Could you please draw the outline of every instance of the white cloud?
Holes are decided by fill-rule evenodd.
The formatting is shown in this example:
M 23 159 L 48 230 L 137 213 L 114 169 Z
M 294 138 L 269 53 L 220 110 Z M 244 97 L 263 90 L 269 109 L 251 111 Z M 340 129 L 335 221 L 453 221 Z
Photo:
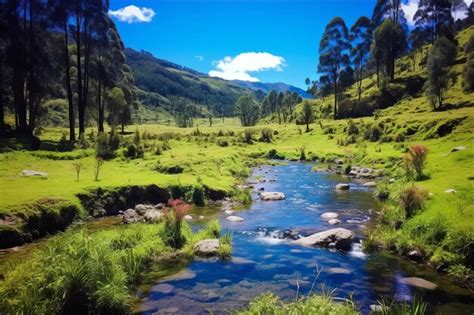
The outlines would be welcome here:
M 234 57 L 228 56 L 214 63 L 216 69 L 209 72 L 209 76 L 218 77 L 227 80 L 241 80 L 246 81 L 257 82 L 260 80 L 248 73 L 271 70 L 282 71 L 282 67 L 285 66 L 285 59 L 280 56 L 276 56 L 266 52 L 245 52 Z
M 204 57 L 200 55 L 196 55 L 195 58 L 201 62 L 204 60 Z
M 418 9 L 418 0 L 410 0 L 406 3 L 402 4 L 402 10 L 404 11 L 407 22 L 411 27 L 412 25 L 413 27 L 414 23 L 413 19 L 415 14 Z
M 139 7 L 132 5 L 130 5 L 123 8 L 116 10 L 109 10 L 109 15 L 116 17 L 119 21 L 129 23 L 134 23 L 151 22 L 152 18 L 154 17 L 155 13 L 152 9 L 144 7 Z

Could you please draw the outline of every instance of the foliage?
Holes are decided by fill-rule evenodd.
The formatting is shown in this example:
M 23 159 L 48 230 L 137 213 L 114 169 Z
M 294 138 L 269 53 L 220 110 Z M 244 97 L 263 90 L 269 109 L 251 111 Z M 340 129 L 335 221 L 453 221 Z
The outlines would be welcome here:
M 131 159 L 142 158 L 143 158 L 144 154 L 144 150 L 142 146 L 140 145 L 130 144 L 129 146 L 128 144 L 126 151 L 124 151 L 124 156 Z
M 261 135 L 259 141 L 269 143 L 271 143 L 273 139 L 273 130 L 269 128 L 264 128 L 262 129 L 261 130 Z
M 417 179 L 423 179 L 424 175 L 423 171 L 425 167 L 427 156 L 429 151 L 427 147 L 421 144 L 417 144 L 412 146 L 404 156 L 404 160 L 407 177 L 410 178 L 410 174 L 415 173 Z
M 254 99 L 251 95 L 247 94 L 242 96 L 236 101 L 235 106 L 235 113 L 239 116 L 242 126 L 251 126 L 255 125 L 257 121 L 260 116 L 260 108 L 258 103 Z
M 428 196 L 428 192 L 425 188 L 414 186 L 411 186 L 404 188 L 400 191 L 399 196 L 399 201 L 400 207 L 404 210 L 406 218 L 410 218 L 414 215 L 416 211 L 423 209 L 426 200 Z
M 300 116 L 301 114 L 301 122 L 306 125 L 306 132 L 308 132 L 310 131 L 309 124 L 313 123 L 314 121 L 314 111 L 312 106 L 308 101 L 304 101 L 303 103 L 303 107 Z

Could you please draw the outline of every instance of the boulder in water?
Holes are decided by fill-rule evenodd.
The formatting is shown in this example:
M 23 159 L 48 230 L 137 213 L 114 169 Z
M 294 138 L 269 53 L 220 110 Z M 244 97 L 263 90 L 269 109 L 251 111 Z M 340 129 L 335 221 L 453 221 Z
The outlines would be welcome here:
M 139 222 L 143 221 L 143 218 L 133 209 L 129 209 L 125 211 L 122 218 L 123 223 L 128 224 Z
M 194 247 L 194 249 L 197 255 L 202 256 L 212 256 L 217 254 L 219 249 L 219 240 L 217 239 L 206 239 L 199 241 Z
M 162 211 L 154 209 L 151 209 L 146 211 L 143 217 L 146 222 L 156 222 L 160 220 L 164 215 Z
M 183 218 L 184 220 L 189 221 L 193 219 L 194 218 L 190 215 L 185 215 Z
M 413 277 L 406 277 L 408 278 L 403 278 L 399 280 L 399 283 L 405 284 L 411 286 L 422 288 L 430 290 L 433 290 L 437 288 L 437 284 L 431 282 L 421 278 Z
M 377 183 L 373 181 L 370 181 L 365 183 L 364 182 L 363 186 L 372 188 L 377 186 Z
M 328 221 L 329 220 L 338 218 L 340 216 L 337 213 L 333 212 L 326 212 L 320 215 L 321 219 Z
M 237 216 L 229 216 L 226 218 L 228 221 L 235 222 L 241 222 L 245 220 L 241 217 Z
M 333 246 L 337 249 L 344 250 L 350 250 L 352 243 L 354 239 L 354 234 L 352 231 L 342 228 L 335 228 L 332 229 L 313 234 L 307 237 L 300 238 L 299 240 L 294 241 L 295 244 L 299 244 L 305 246 L 313 246 L 317 245 L 326 247 Z
M 285 197 L 284 193 L 280 192 L 260 192 L 259 195 L 260 195 L 260 199 L 264 201 L 270 201 L 281 200 L 285 199 Z
M 336 189 L 339 190 L 348 190 L 350 189 L 350 185 L 346 183 L 340 183 L 336 185 Z
M 336 225 L 341 223 L 342 222 L 338 219 L 330 219 L 329 221 L 328 219 L 328 224 L 332 225 Z

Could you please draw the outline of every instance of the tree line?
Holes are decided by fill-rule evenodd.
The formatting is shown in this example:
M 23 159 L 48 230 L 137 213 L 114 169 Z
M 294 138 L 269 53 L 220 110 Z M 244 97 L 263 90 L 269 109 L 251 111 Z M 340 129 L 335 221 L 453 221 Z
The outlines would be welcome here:
M 55 98 L 66 99 L 68 108 L 69 141 L 76 141 L 76 123 L 79 131 L 78 138 L 83 139 L 87 123 L 95 120 L 99 134 L 104 131 L 104 123 L 108 122 L 113 127 L 120 124 L 124 125 L 130 121 L 130 105 L 135 98 L 133 75 L 125 62 L 124 46 L 115 25 L 107 13 L 109 9 L 109 1 L 105 0 L 0 0 L 0 131 L 4 133 L 8 131 L 5 122 L 5 111 L 9 110 L 14 115 L 15 132 L 17 136 L 31 136 L 37 127 L 41 117 L 45 113 L 44 100 Z
M 426 91 L 435 109 L 442 105 L 442 95 L 448 84 L 447 67 L 453 64 L 456 50 L 455 31 L 474 23 L 474 3 L 469 7 L 461 0 L 420 0 L 414 18 L 414 26 L 410 31 L 402 6 L 402 0 L 377 0 L 371 18 L 365 16 L 359 17 L 349 29 L 342 18 L 338 17 L 333 18 L 326 27 L 319 45 L 319 61 L 317 70 L 320 75 L 319 80 L 311 82 L 307 77 L 308 91 L 318 98 L 323 98 L 333 94 L 333 113 L 335 120 L 338 116 L 338 106 L 344 90 L 355 83 L 357 88 L 357 98 L 360 103 L 363 91 L 362 80 L 372 74 L 376 74 L 376 84 L 379 89 L 384 89 L 391 83 L 395 81 L 395 63 L 396 59 L 407 53 L 412 53 L 414 62 L 413 70 L 415 66 L 416 55 L 425 46 L 431 43 L 432 47 L 424 56 L 428 69 L 428 78 L 426 86 Z M 453 16 L 465 16 L 464 19 L 455 21 Z M 472 70 L 468 69 L 464 71 L 471 74 Z

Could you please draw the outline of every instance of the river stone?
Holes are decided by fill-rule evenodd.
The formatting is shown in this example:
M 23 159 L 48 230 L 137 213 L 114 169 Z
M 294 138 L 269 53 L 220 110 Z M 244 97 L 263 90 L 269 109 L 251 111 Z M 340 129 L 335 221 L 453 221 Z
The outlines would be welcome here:
M 313 234 L 307 237 L 302 238 L 292 242 L 305 246 L 313 246 L 318 245 L 323 246 L 327 246 L 331 245 L 338 249 L 345 250 L 350 250 L 354 238 L 354 234 L 352 231 L 342 228 L 336 228 L 332 229 Z
M 190 215 L 185 215 L 183 218 L 183 219 L 188 221 L 193 219 L 194 218 Z
M 146 222 L 156 222 L 160 220 L 164 215 L 162 211 L 157 210 L 153 209 L 149 209 L 151 210 L 147 210 L 144 215 L 144 218 Z
M 350 185 L 346 183 L 340 183 L 336 185 L 336 189 L 339 190 L 348 190 L 350 189 Z
M 333 212 L 326 212 L 320 215 L 321 219 L 328 221 L 329 220 L 338 218 L 340 216 L 337 213 Z
M 344 160 L 340 159 L 337 159 L 336 161 L 335 159 L 335 163 L 339 165 L 343 165 L 344 164 Z
M 280 192 L 260 192 L 260 199 L 264 201 L 268 201 L 281 200 L 285 199 L 285 197 L 284 193 Z
M 129 224 L 142 221 L 144 219 L 133 209 L 129 209 L 125 211 L 122 218 L 123 223 L 128 224 Z
M 335 268 L 330 268 L 326 271 L 330 274 L 349 274 L 353 273 L 349 270 L 344 268 L 334 267 Z
M 150 205 L 138 204 L 137 204 L 134 209 L 138 214 L 143 216 L 149 210 L 153 210 L 154 208 L 154 207 Z
M 455 152 L 464 150 L 467 148 L 464 146 L 459 146 L 454 148 L 450 151 L 452 152 Z
M 371 187 L 376 187 L 377 185 L 377 183 L 373 181 L 370 181 L 365 183 L 364 182 L 363 186 L 373 188 Z
M 229 216 L 226 218 L 228 221 L 235 222 L 241 222 L 245 220 L 241 217 L 237 216 Z
M 21 170 L 23 171 L 19 174 L 22 176 L 24 176 L 31 177 L 29 176 L 38 177 L 47 177 L 48 175 L 48 173 L 39 171 L 31 170 Z
M 192 279 L 196 277 L 196 273 L 193 272 L 188 269 L 185 269 L 175 274 L 167 276 L 162 278 L 160 282 L 177 281 Z
M 384 309 L 381 305 L 373 304 L 371 305 L 370 306 L 370 310 L 373 312 L 380 313 L 384 311 Z
M 219 249 L 219 240 L 217 239 L 206 239 L 199 241 L 194 247 L 194 249 L 197 255 L 202 256 L 212 256 L 217 254 Z
M 311 284 L 311 283 L 312 282 L 299 279 L 287 279 L 288 283 L 293 286 L 307 286 Z
M 342 222 L 338 219 L 330 219 L 329 221 L 328 219 L 328 224 L 332 225 L 336 225 L 341 223 Z
M 437 284 L 431 282 L 421 278 L 413 277 L 406 277 L 408 278 L 403 278 L 399 280 L 399 283 L 426 289 L 431 290 L 433 290 L 437 288 Z
M 225 210 L 225 213 L 230 215 L 235 213 L 235 211 L 231 210 Z
M 166 283 L 162 283 L 164 284 L 159 284 L 153 287 L 151 291 L 154 292 L 162 293 L 163 294 L 167 294 L 171 293 L 174 289 L 174 286 L 171 285 Z
M 456 193 L 458 192 L 454 189 L 448 189 L 443 192 L 447 193 Z

